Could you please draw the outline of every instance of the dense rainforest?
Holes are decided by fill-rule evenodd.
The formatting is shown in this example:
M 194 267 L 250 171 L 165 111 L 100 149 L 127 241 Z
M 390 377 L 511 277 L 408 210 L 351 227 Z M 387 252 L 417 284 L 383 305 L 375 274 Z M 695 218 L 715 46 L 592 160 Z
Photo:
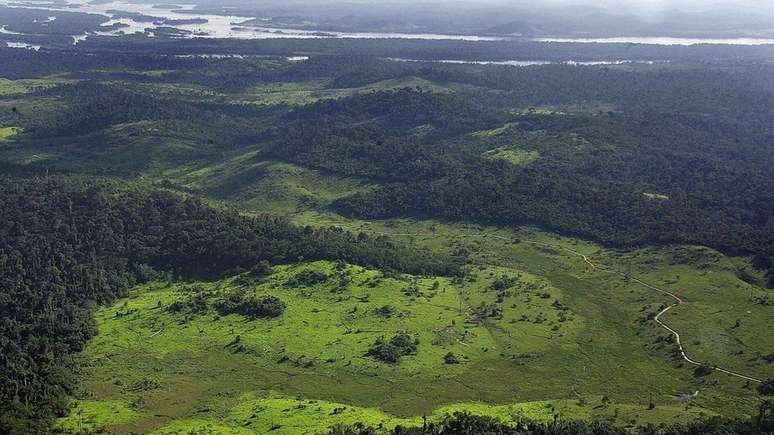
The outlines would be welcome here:
M 260 262 L 281 263 L 300 259 L 335 259 L 379 268 L 418 273 L 458 274 L 458 264 L 452 259 L 404 249 L 385 239 L 352 234 L 336 229 L 296 228 L 281 218 L 267 216 L 243 217 L 236 213 L 212 208 L 197 200 L 162 191 L 123 187 L 107 181 L 99 182 L 59 176 L 10 178 L 5 176 L 0 179 L 0 221 L 7 223 L 0 228 L 0 285 L 3 290 L 0 301 L 0 432 L 31 433 L 45 430 L 50 419 L 67 411 L 65 396 L 73 391 L 78 359 L 77 353 L 96 332 L 91 314 L 94 304 L 107 303 L 125 294 L 131 286 L 165 272 L 181 278 L 206 279 L 243 272 Z

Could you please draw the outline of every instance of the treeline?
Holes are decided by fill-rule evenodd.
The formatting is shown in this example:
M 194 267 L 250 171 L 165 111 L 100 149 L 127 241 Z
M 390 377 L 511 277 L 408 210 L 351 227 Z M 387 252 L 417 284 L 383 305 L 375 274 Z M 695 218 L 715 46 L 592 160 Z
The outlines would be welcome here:
M 116 51 L 127 53 L 184 54 L 217 54 L 274 55 L 283 56 L 312 54 L 319 55 L 352 55 L 434 60 L 550 60 L 557 61 L 636 60 L 703 61 L 732 60 L 766 60 L 773 57 L 774 45 L 742 46 L 715 44 L 705 44 L 692 46 L 629 44 L 545 43 L 522 40 L 504 41 L 470 41 L 448 40 L 331 38 L 305 39 L 284 38 L 255 40 L 217 39 L 194 38 L 190 39 L 166 39 L 135 36 L 122 38 L 104 37 L 92 37 L 80 44 L 77 49 L 91 52 Z
M 66 397 L 72 391 L 78 363 L 78 353 L 96 332 L 92 314 L 93 304 L 107 303 L 126 294 L 131 285 L 153 278 L 160 271 L 167 271 L 183 278 L 209 279 L 242 272 L 262 262 L 282 263 L 322 259 L 337 259 L 372 267 L 424 274 L 457 274 L 460 266 L 457 260 L 403 248 L 384 238 L 372 238 L 364 234 L 354 235 L 336 228 L 326 229 L 298 228 L 280 218 L 267 216 L 245 217 L 231 211 L 214 209 L 197 200 L 159 191 L 124 187 L 108 181 L 91 181 L 57 176 L 45 178 L 0 178 L 0 262 L 0 433 L 45 433 L 52 418 L 63 415 L 67 410 Z
M 458 412 L 438 422 L 427 422 L 421 427 L 397 427 L 390 431 L 380 428 L 367 427 L 361 424 L 352 426 L 340 425 L 330 430 L 329 435 L 545 435 L 562 435 L 566 434 L 579 435 L 705 435 L 760 435 L 774 433 L 774 405 L 765 401 L 760 407 L 759 415 L 749 420 L 715 417 L 684 424 L 669 424 L 640 426 L 635 428 L 625 428 L 606 422 L 597 421 L 589 422 L 558 419 L 546 423 L 526 421 L 519 421 L 512 424 L 506 424 L 493 417 L 479 416 Z
M 195 68 L 213 61 L 200 58 L 187 58 L 156 54 L 152 52 L 136 53 L 105 52 L 96 54 L 78 50 L 50 50 L 42 49 L 38 51 L 0 47 L 0 76 L 9 79 L 29 78 L 46 76 L 61 73 L 74 73 L 84 71 L 105 69 L 118 70 L 157 70 Z M 67 37 L 68 44 L 72 44 L 72 38 Z M 13 40 L 21 39 L 18 37 Z

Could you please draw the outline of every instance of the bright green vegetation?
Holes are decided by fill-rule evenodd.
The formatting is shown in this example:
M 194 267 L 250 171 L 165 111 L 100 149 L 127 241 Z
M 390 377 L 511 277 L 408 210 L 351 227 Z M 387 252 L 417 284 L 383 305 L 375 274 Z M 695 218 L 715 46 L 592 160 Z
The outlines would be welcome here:
M 327 99 L 341 98 L 360 93 L 395 90 L 405 88 L 416 88 L 434 92 L 449 92 L 448 88 L 418 77 L 404 77 L 380 81 L 356 87 L 333 87 L 328 80 L 317 80 L 294 82 L 263 83 L 235 91 L 215 89 L 198 84 L 188 83 L 126 81 L 106 80 L 105 83 L 127 87 L 139 92 L 177 98 L 197 102 L 220 102 L 229 104 L 266 106 L 281 105 L 295 106 L 308 104 Z M 153 75 L 137 72 L 138 75 L 149 77 L 164 77 L 160 72 Z
M 486 152 L 482 155 L 486 158 L 493 160 L 504 160 L 516 166 L 526 166 L 539 159 L 540 155 L 538 151 L 528 151 L 517 149 L 512 149 L 501 147 Z
M 491 321 L 491 310 L 479 310 L 481 303 L 492 305 L 498 296 L 491 288 L 494 281 L 509 276 L 499 269 L 485 269 L 474 274 L 475 283 L 455 284 L 444 278 L 390 277 L 354 266 L 338 267 L 331 263 L 321 262 L 290 267 L 276 267 L 277 271 L 250 292 L 260 295 L 269 294 L 277 297 L 287 305 L 285 312 L 276 319 L 245 322 L 243 317 L 236 315 L 221 316 L 216 313 L 193 314 L 181 326 L 167 330 L 182 317 L 165 309 L 177 300 L 186 301 L 199 293 L 212 298 L 234 291 L 235 281 L 223 281 L 211 284 L 172 286 L 153 284 L 137 289 L 133 297 L 99 313 L 97 317 L 102 326 L 100 336 L 93 341 L 90 351 L 96 354 L 116 353 L 117 348 L 131 346 L 145 354 L 161 358 L 177 351 L 198 353 L 226 347 L 239 335 L 243 353 L 295 365 L 321 366 L 328 370 L 342 370 L 368 376 L 397 376 L 426 370 L 431 377 L 452 376 L 464 370 L 465 364 L 447 366 L 443 360 L 444 353 L 453 352 L 470 364 L 480 362 L 488 352 L 499 348 L 501 352 L 542 352 L 573 339 L 583 320 L 550 305 L 563 295 L 530 275 L 509 277 L 512 295 L 504 298 L 502 304 L 522 306 L 508 310 L 495 320 L 500 327 L 492 331 L 481 327 L 481 323 Z M 400 331 L 407 331 L 424 343 L 415 357 L 407 357 L 396 365 L 386 365 L 364 356 L 375 339 L 381 336 L 389 337 Z M 300 284 L 310 272 L 321 274 L 325 281 L 311 285 Z M 505 337 L 516 340 L 518 344 L 505 343 Z M 519 326 L 518 321 L 525 316 L 530 319 Z M 152 340 L 143 338 L 156 334 Z M 154 314 L 149 319 L 142 314 Z M 547 292 L 551 297 L 540 297 Z
M 644 192 L 643 194 L 647 199 L 652 200 L 669 200 L 670 198 L 669 196 L 661 194 L 648 192 Z
M 642 318 L 670 299 L 610 273 L 591 269 L 580 258 L 558 249 L 567 248 L 590 255 L 595 261 L 632 274 L 679 293 L 688 302 L 666 320 L 685 331 L 686 348 L 696 359 L 707 358 L 724 367 L 761 376 L 771 376 L 771 367 L 761 359 L 773 343 L 747 336 L 766 323 L 766 307 L 748 302 L 749 293 L 764 295 L 764 289 L 740 280 L 736 272 L 745 263 L 703 248 L 652 249 L 622 254 L 592 244 L 531 230 L 511 232 L 493 228 L 413 221 L 358 222 L 307 212 L 296 215 L 298 222 L 326 225 L 336 222 L 353 230 L 390 234 L 415 244 L 440 250 L 466 250 L 476 264 L 467 280 L 385 274 L 355 266 L 321 262 L 274 267 L 273 274 L 247 287 L 250 294 L 276 296 L 288 306 L 278 318 L 249 320 L 238 315 L 221 316 L 213 307 L 218 297 L 246 284 L 239 278 L 195 284 L 155 283 L 137 288 L 130 297 L 97 313 L 100 335 L 89 344 L 87 354 L 97 362 L 85 385 L 94 399 L 134 403 L 138 414 L 133 421 L 107 426 L 118 432 L 160 430 L 170 433 L 210 427 L 217 433 L 263 432 L 272 428 L 280 433 L 298 433 L 298 427 L 322 431 L 334 423 L 360 421 L 373 425 L 419 424 L 421 414 L 437 417 L 464 408 L 510 421 L 513 415 L 548 421 L 556 414 L 569 418 L 603 418 L 622 424 L 688 421 L 702 414 L 751 415 L 756 404 L 745 382 L 719 373 L 696 379 L 690 367 L 670 358 L 671 347 L 660 338 L 668 334 Z M 404 331 L 419 339 L 418 351 L 391 365 L 365 355 L 376 339 Z M 172 313 L 166 308 L 174 302 L 190 300 L 197 294 L 206 294 L 204 310 Z M 691 330 L 701 323 L 703 334 L 725 335 L 735 342 L 719 349 L 710 339 L 694 346 Z M 502 316 L 479 318 L 481 303 L 502 309 Z M 731 328 L 736 313 L 720 314 L 732 303 L 741 315 L 748 312 L 739 328 Z M 675 396 L 698 389 L 701 393 L 687 408 Z M 708 298 L 703 282 L 724 289 L 723 297 Z M 510 284 L 509 294 L 498 304 L 498 287 Z M 552 244 L 557 250 L 530 245 L 527 240 Z M 452 352 L 461 363 L 447 364 L 443 357 Z
M 392 416 L 374 408 L 365 408 L 339 403 L 316 400 L 292 398 L 271 392 L 259 393 L 247 393 L 233 400 L 233 408 L 224 410 L 222 419 L 218 421 L 201 418 L 179 419 L 152 431 L 155 434 L 213 433 L 224 434 L 238 434 L 271 433 L 286 435 L 321 433 L 339 424 L 351 425 L 358 423 L 391 429 L 398 425 L 407 426 L 421 426 L 422 417 L 404 418 Z M 597 396 L 589 405 L 595 404 L 595 408 L 578 406 L 577 402 L 572 400 L 527 402 L 500 406 L 494 406 L 476 402 L 462 403 L 438 408 L 427 416 L 429 421 L 436 421 L 449 414 L 465 411 L 478 415 L 494 417 L 506 423 L 522 419 L 537 421 L 551 421 L 557 409 L 574 418 L 603 417 L 612 413 L 624 418 L 643 417 L 647 420 L 659 421 L 697 417 L 702 413 L 692 409 L 687 411 L 678 406 L 672 406 L 646 412 L 639 407 L 614 405 Z M 78 427 L 88 429 L 106 427 L 119 431 L 132 426 L 129 421 L 114 421 L 119 424 L 105 425 L 93 424 L 94 420 L 90 420 Z M 125 427 L 119 423 L 129 423 Z
M 75 82 L 75 80 L 66 79 L 59 77 L 45 77 L 47 78 L 10 80 L 4 78 L 0 78 L 0 97 L 22 94 L 48 89 L 55 86 Z
M 16 127 L 0 127 L 0 142 L 5 141 L 12 137 L 16 135 L 20 132 L 20 129 Z
M 71 432 L 77 432 L 93 428 L 99 428 L 131 422 L 143 416 L 142 414 L 131 409 L 125 402 L 118 400 L 102 400 L 98 401 L 82 400 L 78 400 L 68 416 L 59 420 L 58 424 L 64 431 Z
M 7 95 L 18 94 L 26 92 L 28 90 L 23 86 L 22 86 L 15 81 L 6 79 L 4 78 L 0 78 L 0 95 Z

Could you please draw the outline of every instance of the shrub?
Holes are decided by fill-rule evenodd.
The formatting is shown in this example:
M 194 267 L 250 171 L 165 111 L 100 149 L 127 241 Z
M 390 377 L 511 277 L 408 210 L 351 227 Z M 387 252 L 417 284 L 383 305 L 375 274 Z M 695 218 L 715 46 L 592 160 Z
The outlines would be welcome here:
M 452 352 L 448 352 L 444 357 L 444 362 L 447 364 L 459 364 L 459 361 L 457 357 Z
M 286 282 L 286 286 L 290 287 L 309 286 L 313 286 L 322 283 L 326 282 L 328 279 L 328 275 L 322 272 L 310 269 L 307 269 L 300 272 L 294 276 Z
M 378 338 L 369 350 L 366 355 L 373 357 L 387 363 L 397 363 L 400 359 L 403 356 L 416 354 L 419 341 L 418 339 L 414 339 L 409 335 L 405 333 L 398 333 L 387 342 L 383 337 Z
M 376 309 L 376 313 L 378 316 L 387 318 L 391 317 L 395 314 L 397 310 L 391 305 L 386 305 Z
M 711 366 L 706 364 L 703 364 L 699 366 L 694 370 L 694 376 L 698 377 L 702 377 L 708 375 L 714 371 L 714 367 Z
M 240 314 L 252 318 L 272 318 L 280 316 L 283 313 L 286 306 L 280 299 L 274 296 L 269 296 L 256 297 L 252 295 L 247 295 L 244 290 L 240 290 L 225 295 L 215 302 L 215 306 L 221 315 L 234 314 Z
M 510 277 L 500 277 L 492 283 L 491 288 L 496 291 L 500 291 L 505 290 L 514 286 L 518 281 L 518 279 Z

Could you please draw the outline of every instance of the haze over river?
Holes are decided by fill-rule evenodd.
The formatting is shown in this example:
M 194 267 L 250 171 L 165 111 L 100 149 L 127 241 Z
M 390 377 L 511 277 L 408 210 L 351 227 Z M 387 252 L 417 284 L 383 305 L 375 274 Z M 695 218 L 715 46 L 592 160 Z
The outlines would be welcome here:
M 51 11 L 53 20 L 57 11 L 83 12 L 106 16 L 110 20 L 103 24 L 105 31 L 95 31 L 92 35 L 117 36 L 128 34 L 141 33 L 153 36 L 155 30 L 161 27 L 177 29 L 180 33 L 173 36 L 187 38 L 226 38 L 249 39 L 290 38 L 391 38 L 437 40 L 489 41 L 511 40 L 516 39 L 506 36 L 489 36 L 419 33 L 341 32 L 273 27 L 271 18 L 231 15 L 217 15 L 209 13 L 196 13 L 194 4 L 165 4 L 161 5 L 132 3 L 123 1 L 93 2 L 86 0 L 71 0 L 58 2 L 29 0 L 31 1 L 0 0 L 0 6 L 40 9 Z M 531 40 L 545 42 L 628 43 L 674 45 L 711 44 L 728 44 L 751 45 L 774 44 L 774 39 L 739 38 L 727 39 L 680 38 L 660 37 L 617 37 L 613 38 L 539 38 Z M 119 15 L 116 11 L 158 18 L 160 20 L 136 20 L 123 14 Z M 72 35 L 75 43 L 85 39 L 92 34 Z M 165 24 L 163 20 L 189 20 Z

